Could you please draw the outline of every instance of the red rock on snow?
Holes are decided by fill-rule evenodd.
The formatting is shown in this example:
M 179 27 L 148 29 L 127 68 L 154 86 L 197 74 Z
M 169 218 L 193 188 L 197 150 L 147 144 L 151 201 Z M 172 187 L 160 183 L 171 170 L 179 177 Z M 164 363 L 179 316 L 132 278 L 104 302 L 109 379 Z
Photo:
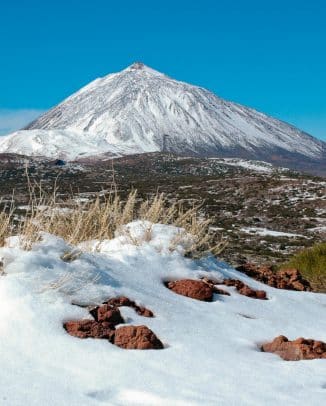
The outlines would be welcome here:
M 107 339 L 112 340 L 114 333 L 114 329 L 112 329 L 111 324 L 106 322 L 99 323 L 93 320 L 77 320 L 75 321 L 70 321 L 65 323 L 64 327 L 69 334 L 76 337 L 81 338 L 94 338 Z
M 232 279 L 225 279 L 223 282 L 224 285 L 229 286 L 234 286 L 240 294 L 245 296 L 250 297 L 255 299 L 266 300 L 267 298 L 266 292 L 262 290 L 256 290 L 250 287 L 241 281 L 240 280 Z
M 219 281 L 211 279 L 206 278 L 208 277 L 204 277 L 200 279 L 210 286 L 213 290 L 213 292 L 218 294 L 230 296 L 230 293 L 216 286 L 217 285 L 223 284 L 223 281 Z
M 138 349 L 142 350 L 149 349 L 163 349 L 163 345 L 161 341 L 157 337 L 148 327 L 144 326 L 124 326 L 119 328 L 115 332 L 114 339 L 113 343 L 118 346 L 125 349 Z
M 125 297 L 121 297 L 112 299 L 105 303 L 90 310 L 90 314 L 94 317 L 95 320 L 77 320 L 64 323 L 64 327 L 70 335 L 80 338 L 92 338 L 107 339 L 114 344 L 122 348 L 131 349 L 162 349 L 163 345 L 153 332 L 147 326 L 123 326 L 116 330 L 116 325 L 124 323 L 123 319 L 118 308 L 120 306 L 129 306 L 134 308 L 138 314 L 147 317 L 153 317 L 153 313 L 144 307 L 136 305 L 136 303 Z
M 110 306 L 116 307 L 125 306 L 133 308 L 138 314 L 144 317 L 154 317 L 154 315 L 152 311 L 142 306 L 138 306 L 135 302 L 126 297 L 122 296 L 123 297 L 113 298 L 109 300 L 108 300 L 107 304 L 112 305 Z
M 311 291 L 312 289 L 309 282 L 305 280 L 297 269 L 293 268 L 280 270 L 275 272 L 271 266 L 258 266 L 252 263 L 245 263 L 235 269 L 242 272 L 256 280 L 275 288 L 282 289 L 302 291 Z
M 264 352 L 269 352 L 274 353 L 278 355 L 282 358 L 287 361 L 309 360 L 316 359 L 326 359 L 326 343 L 310 339 L 299 338 L 290 342 L 286 336 L 280 336 L 275 338 L 272 342 L 262 345 L 261 350 Z
M 90 310 L 91 315 L 92 315 L 97 322 L 107 322 L 113 327 L 124 322 L 119 309 L 110 305 L 106 304 L 102 305 Z
M 194 299 L 204 301 L 212 301 L 213 297 L 213 287 L 204 282 L 199 280 L 185 279 L 183 280 L 173 281 L 166 284 L 167 288 L 178 294 Z

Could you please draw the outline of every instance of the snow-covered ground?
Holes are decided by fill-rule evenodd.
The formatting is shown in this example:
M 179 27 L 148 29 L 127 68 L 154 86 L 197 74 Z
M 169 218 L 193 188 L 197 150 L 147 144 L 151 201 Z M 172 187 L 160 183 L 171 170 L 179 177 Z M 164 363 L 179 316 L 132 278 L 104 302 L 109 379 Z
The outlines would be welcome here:
M 232 166 L 240 167 L 257 172 L 268 173 L 268 174 L 273 172 L 277 170 L 285 172 L 289 170 L 290 169 L 284 168 L 277 168 L 272 165 L 272 164 L 262 161 L 253 160 L 249 160 L 234 158 L 209 158 L 217 162 Z
M 326 226 L 319 226 L 317 227 L 316 227 L 308 229 L 309 232 L 315 232 L 326 233 Z
M 171 243 L 178 232 L 177 228 L 154 224 L 149 234 L 148 224 L 135 222 L 128 226 L 129 231 L 110 241 L 81 244 L 82 255 L 70 263 L 64 262 L 59 257 L 73 248 L 60 239 L 48 234 L 28 252 L 19 249 L 17 239 L 10 239 L 5 247 L 0 249 L 0 258 L 4 260 L 6 274 L 0 277 L 0 405 L 27 406 L 164 405 L 170 406 L 215 405 L 324 405 L 326 396 L 326 360 L 287 362 L 275 355 L 260 352 L 259 345 L 283 333 L 291 339 L 301 336 L 326 341 L 326 295 L 313 293 L 277 290 L 261 284 L 239 273 L 226 264 L 210 258 L 195 261 L 184 257 L 182 244 L 172 249 Z M 129 308 L 120 308 L 127 323 L 137 325 L 145 324 L 154 331 L 164 344 L 164 350 L 122 350 L 104 340 L 82 340 L 68 335 L 61 325 L 68 320 L 89 317 L 88 310 L 70 303 L 88 304 L 97 303 L 117 295 L 125 295 L 152 310 L 156 318 L 143 318 Z M 238 278 L 255 288 L 267 290 L 269 300 L 261 301 L 242 296 L 229 287 L 231 297 L 217 295 L 212 303 L 201 302 L 180 296 L 165 288 L 162 281 L 181 278 L 196 278 L 200 276 Z
M 241 232 L 242 231 L 249 234 L 256 234 L 261 236 L 265 236 L 284 237 L 297 237 L 306 238 L 306 237 L 300 234 L 282 232 L 280 231 L 270 230 L 266 228 L 252 227 L 245 227 L 241 228 Z

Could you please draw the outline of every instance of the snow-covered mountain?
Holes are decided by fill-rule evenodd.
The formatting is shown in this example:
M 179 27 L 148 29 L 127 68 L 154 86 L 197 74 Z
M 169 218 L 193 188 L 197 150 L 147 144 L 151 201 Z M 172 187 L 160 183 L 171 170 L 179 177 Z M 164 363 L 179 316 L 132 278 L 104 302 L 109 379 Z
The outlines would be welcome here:
M 122 71 L 95 80 L 37 119 L 21 131 L 11 134 L 0 141 L 0 152 L 11 152 L 32 155 L 40 155 L 70 159 L 100 153 L 126 154 L 159 151 L 169 151 L 179 154 L 260 159 L 278 163 L 312 162 L 321 163 L 325 162 L 325 143 L 314 138 L 290 125 L 249 108 L 222 99 L 205 89 L 175 80 L 140 63 L 135 63 Z

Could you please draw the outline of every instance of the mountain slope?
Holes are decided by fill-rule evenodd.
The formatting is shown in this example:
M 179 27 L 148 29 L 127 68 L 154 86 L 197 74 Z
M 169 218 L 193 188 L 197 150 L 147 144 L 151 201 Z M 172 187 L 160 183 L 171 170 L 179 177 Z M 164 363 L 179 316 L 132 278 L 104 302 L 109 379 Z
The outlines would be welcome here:
M 238 104 L 223 100 L 205 89 L 174 80 L 137 62 L 121 72 L 97 79 L 77 92 L 30 124 L 25 130 L 34 130 L 23 135 L 34 141 L 37 137 L 37 147 L 21 145 L 21 133 L 15 133 L 0 144 L 0 151 L 49 155 L 53 156 L 53 148 L 48 152 L 49 142 L 45 133 L 37 130 L 64 130 L 75 136 L 79 149 L 55 138 L 55 151 L 69 158 L 76 157 L 82 152 L 94 156 L 94 149 L 103 152 L 115 152 L 116 148 L 123 153 L 136 152 L 169 151 L 180 154 L 211 156 L 230 156 L 254 159 L 263 159 L 271 162 L 295 164 L 298 160 L 310 164 L 325 162 L 325 143 L 314 138 L 290 125 Z M 88 152 L 89 140 L 94 146 Z

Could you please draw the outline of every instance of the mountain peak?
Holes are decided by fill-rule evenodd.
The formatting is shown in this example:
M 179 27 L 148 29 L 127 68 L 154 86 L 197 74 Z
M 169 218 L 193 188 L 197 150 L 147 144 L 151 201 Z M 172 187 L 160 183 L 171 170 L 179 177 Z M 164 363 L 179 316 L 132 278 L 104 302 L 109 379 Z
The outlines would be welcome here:
M 162 76 L 166 76 L 164 74 L 146 65 L 142 62 L 138 61 L 136 61 L 125 69 L 123 70 L 126 72 L 135 72 L 135 71 L 147 73 L 154 75 Z
M 143 70 L 147 68 L 147 66 L 142 62 L 137 61 L 130 65 L 127 69 L 134 70 Z

